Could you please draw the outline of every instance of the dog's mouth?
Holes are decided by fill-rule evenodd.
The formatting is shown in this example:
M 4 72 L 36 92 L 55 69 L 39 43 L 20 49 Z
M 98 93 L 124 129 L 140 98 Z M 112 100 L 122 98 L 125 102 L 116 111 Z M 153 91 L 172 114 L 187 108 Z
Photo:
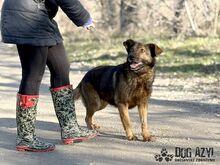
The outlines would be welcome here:
M 130 62 L 130 69 L 134 71 L 137 71 L 143 68 L 143 62 L 137 61 L 134 61 Z

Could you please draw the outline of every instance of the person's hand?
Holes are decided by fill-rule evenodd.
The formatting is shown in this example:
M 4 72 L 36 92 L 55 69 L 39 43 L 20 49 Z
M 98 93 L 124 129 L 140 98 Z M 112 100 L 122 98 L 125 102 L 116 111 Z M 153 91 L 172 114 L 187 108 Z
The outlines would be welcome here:
M 83 26 L 84 28 L 90 31 L 94 31 L 95 27 L 92 19 L 91 17 Z

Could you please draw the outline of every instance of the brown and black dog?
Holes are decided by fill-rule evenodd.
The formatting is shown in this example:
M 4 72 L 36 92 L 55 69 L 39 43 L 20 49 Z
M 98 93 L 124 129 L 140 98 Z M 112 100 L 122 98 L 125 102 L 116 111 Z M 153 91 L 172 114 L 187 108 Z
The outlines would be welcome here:
M 89 128 L 97 129 L 99 127 L 93 122 L 92 118 L 95 112 L 103 109 L 109 104 L 116 106 L 118 108 L 123 126 L 126 132 L 128 140 L 137 140 L 137 138 L 132 131 L 129 116 L 128 109 L 138 106 L 138 110 L 141 123 L 143 141 L 153 141 L 154 137 L 150 133 L 148 129 L 147 121 L 148 107 L 148 101 L 152 92 L 152 85 L 154 80 L 155 74 L 155 69 L 156 57 L 163 51 L 155 44 L 145 44 L 129 39 L 123 43 L 128 53 L 127 60 L 125 63 L 115 66 L 103 66 L 97 67 L 87 72 L 79 84 L 74 91 L 74 99 L 81 97 L 84 104 L 86 108 L 87 112 L 85 120 Z

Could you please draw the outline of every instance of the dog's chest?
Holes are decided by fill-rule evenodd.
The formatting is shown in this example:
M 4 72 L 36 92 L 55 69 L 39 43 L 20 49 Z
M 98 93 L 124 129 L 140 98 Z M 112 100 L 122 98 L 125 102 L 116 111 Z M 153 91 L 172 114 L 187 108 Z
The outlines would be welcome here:
M 132 81 L 126 83 L 128 84 L 122 84 L 125 85 L 121 87 L 120 94 L 120 100 L 129 104 L 130 109 L 131 108 L 137 105 L 141 102 L 146 100 L 150 97 L 152 89 L 152 82 L 148 82 L 147 80 L 140 80 L 136 81 L 132 80 Z
M 138 100 L 144 98 L 146 98 L 147 97 L 149 92 L 150 92 L 149 87 L 148 88 L 147 84 L 143 83 L 144 84 L 137 84 L 134 86 L 129 91 L 129 97 L 132 101 L 134 99 Z

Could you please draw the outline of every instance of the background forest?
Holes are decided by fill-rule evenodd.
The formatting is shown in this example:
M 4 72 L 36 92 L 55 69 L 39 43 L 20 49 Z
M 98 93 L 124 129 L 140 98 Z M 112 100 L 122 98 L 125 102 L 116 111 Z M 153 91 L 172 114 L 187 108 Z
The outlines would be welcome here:
M 61 10 L 55 18 L 64 37 L 64 40 L 70 61 L 78 66 L 80 70 L 84 69 L 86 70 L 92 67 L 105 64 L 116 65 L 125 61 L 126 57 L 126 53 L 121 43 L 129 38 L 144 42 L 154 42 L 164 49 L 164 53 L 158 60 L 158 72 L 167 75 L 180 77 L 185 76 L 205 76 L 219 79 L 220 63 L 220 44 L 219 40 L 220 28 L 220 1 L 218 0 L 132 0 L 81 0 L 81 2 L 90 13 L 94 21 L 96 28 L 94 32 L 88 32 L 81 28 L 77 28 L 67 17 Z

